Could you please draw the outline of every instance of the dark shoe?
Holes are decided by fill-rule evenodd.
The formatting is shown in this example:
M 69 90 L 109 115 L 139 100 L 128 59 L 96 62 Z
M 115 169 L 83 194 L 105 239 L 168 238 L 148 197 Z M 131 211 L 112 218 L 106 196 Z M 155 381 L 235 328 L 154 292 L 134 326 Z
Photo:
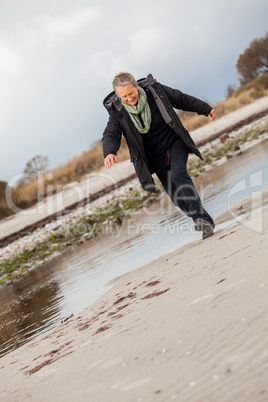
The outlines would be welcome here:
M 203 234 L 202 238 L 205 239 L 213 235 L 214 233 L 213 229 L 215 226 L 207 220 L 205 219 L 200 218 L 195 220 L 195 230 L 198 231 L 202 231 L 203 233 Z

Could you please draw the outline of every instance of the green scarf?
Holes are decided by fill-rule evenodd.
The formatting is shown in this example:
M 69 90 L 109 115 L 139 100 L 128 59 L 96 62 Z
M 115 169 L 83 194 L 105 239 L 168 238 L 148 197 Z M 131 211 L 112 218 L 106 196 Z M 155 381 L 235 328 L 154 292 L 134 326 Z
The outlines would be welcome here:
M 122 104 L 126 110 L 129 114 L 131 119 L 138 131 L 142 134 L 144 134 L 148 132 L 150 128 L 151 122 L 151 111 L 148 103 L 146 94 L 144 90 L 140 87 L 138 87 L 138 91 L 139 95 L 137 104 L 133 106 L 129 105 L 122 101 Z M 144 128 L 143 126 L 138 115 L 141 114 L 141 117 L 144 124 Z

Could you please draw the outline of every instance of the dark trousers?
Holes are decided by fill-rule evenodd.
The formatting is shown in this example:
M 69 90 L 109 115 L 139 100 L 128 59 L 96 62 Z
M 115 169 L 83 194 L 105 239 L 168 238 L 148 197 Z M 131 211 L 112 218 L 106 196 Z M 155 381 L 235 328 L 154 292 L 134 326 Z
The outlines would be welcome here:
M 213 224 L 213 220 L 204 208 L 198 193 L 190 177 L 187 172 L 187 163 L 189 151 L 184 142 L 179 138 L 171 147 L 169 151 L 158 158 L 153 160 L 149 160 L 149 165 L 151 172 L 156 174 L 161 182 L 165 190 L 174 204 L 180 208 L 187 216 L 191 217 L 194 221 L 198 218 L 208 219 Z

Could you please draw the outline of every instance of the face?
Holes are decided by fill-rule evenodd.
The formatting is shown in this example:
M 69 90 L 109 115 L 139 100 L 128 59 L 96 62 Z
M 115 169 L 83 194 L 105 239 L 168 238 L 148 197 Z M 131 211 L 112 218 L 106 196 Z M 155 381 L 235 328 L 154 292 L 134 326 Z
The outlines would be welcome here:
M 136 105 L 136 104 L 138 101 L 139 94 L 138 93 L 138 84 L 137 82 L 135 87 L 131 84 L 126 85 L 116 90 L 116 91 L 118 95 L 123 101 L 124 102 L 132 106 Z

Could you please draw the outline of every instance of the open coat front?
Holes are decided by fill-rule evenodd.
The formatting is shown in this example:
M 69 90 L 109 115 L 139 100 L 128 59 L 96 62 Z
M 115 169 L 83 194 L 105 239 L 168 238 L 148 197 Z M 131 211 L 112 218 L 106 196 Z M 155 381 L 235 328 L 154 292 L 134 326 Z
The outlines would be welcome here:
M 143 145 L 142 136 L 135 127 L 131 120 L 129 115 L 122 105 L 121 99 L 117 96 L 115 92 L 111 92 L 102 102 L 109 113 L 109 120 L 103 134 L 103 153 L 105 158 L 109 154 L 116 154 L 120 146 L 122 134 L 124 136 L 128 144 L 131 160 L 134 165 L 137 176 L 142 186 L 146 191 L 155 192 L 155 185 L 151 174 L 149 170 Z M 194 97 L 183 93 L 179 90 L 168 87 L 159 83 L 150 74 L 145 78 L 137 81 L 143 89 L 148 88 L 151 92 L 162 116 L 165 121 L 177 135 L 181 137 L 191 152 L 195 154 L 202 159 L 201 155 L 193 140 L 188 132 L 182 124 L 174 108 L 186 111 L 196 112 L 200 115 L 208 116 L 213 107 L 204 102 Z

